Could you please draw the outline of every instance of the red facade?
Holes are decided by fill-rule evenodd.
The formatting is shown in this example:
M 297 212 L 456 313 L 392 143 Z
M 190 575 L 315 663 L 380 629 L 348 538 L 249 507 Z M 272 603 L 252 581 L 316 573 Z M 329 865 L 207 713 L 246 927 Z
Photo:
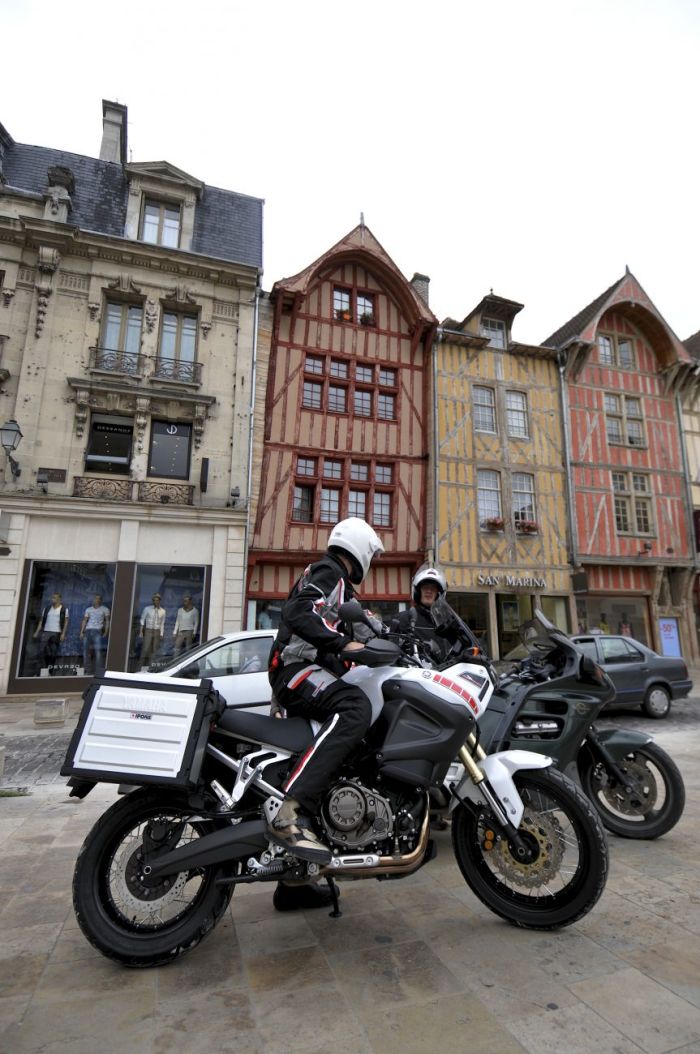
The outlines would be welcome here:
M 260 494 L 249 562 L 248 599 L 258 607 L 284 598 L 303 565 L 323 552 L 332 524 L 349 515 L 359 515 L 376 527 L 387 553 L 363 585 L 363 596 L 395 604 L 408 599 L 411 577 L 427 549 L 425 516 L 430 428 L 429 355 L 436 320 L 410 282 L 405 279 L 366 227 L 360 226 L 299 275 L 276 283 L 273 289 L 274 318 L 266 401 Z

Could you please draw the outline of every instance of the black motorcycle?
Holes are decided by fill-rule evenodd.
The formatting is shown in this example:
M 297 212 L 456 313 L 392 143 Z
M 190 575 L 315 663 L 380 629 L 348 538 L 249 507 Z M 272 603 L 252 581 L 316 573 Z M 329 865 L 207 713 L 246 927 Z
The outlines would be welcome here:
M 615 696 L 613 683 L 591 659 L 582 662 L 583 653 L 537 609 L 534 618 L 521 626 L 520 637 L 528 657 L 510 664 L 510 670 L 500 675 L 481 728 L 481 744 L 488 752 L 521 748 L 549 755 L 559 769 L 580 783 L 608 830 L 622 837 L 645 839 L 657 838 L 673 828 L 684 812 L 685 792 L 681 773 L 671 758 L 648 734 L 624 728 L 602 728 L 595 723 L 603 707 Z M 441 597 L 434 604 L 434 620 L 452 638 L 454 654 L 467 654 L 477 645 L 469 629 Z M 449 775 L 454 779 L 459 772 L 455 766 Z M 597 670 L 598 683 L 590 675 Z M 581 682 L 581 673 L 585 671 L 586 683 Z

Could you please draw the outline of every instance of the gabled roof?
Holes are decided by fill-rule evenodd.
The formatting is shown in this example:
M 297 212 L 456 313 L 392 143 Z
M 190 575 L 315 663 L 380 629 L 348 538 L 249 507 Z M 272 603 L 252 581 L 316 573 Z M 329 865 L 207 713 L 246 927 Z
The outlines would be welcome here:
M 306 295 L 311 285 L 323 271 L 348 261 L 357 261 L 373 273 L 385 285 L 408 318 L 415 322 L 419 320 L 426 325 L 437 325 L 437 319 L 416 290 L 401 272 L 367 226 L 361 223 L 342 238 L 326 252 L 298 274 L 275 282 L 270 297 Z
M 127 163 L 124 167 L 127 175 L 131 175 L 154 178 L 164 182 L 187 186 L 195 190 L 199 196 L 204 188 L 203 182 L 166 161 L 153 162 Z
M 628 270 L 620 279 L 550 336 L 542 345 L 559 349 L 576 348 L 576 366 L 580 368 L 589 348 L 594 344 L 600 319 L 609 310 L 614 307 L 644 334 L 654 348 L 661 366 L 666 367 L 689 361 L 688 351 L 664 319 L 633 274 Z
M 515 317 L 523 308 L 523 304 L 498 296 L 491 292 L 480 301 L 464 319 L 458 328 L 462 329 L 467 327 L 468 322 L 476 315 L 482 316 L 491 319 L 502 321 L 510 328 Z
M 6 191 L 43 196 L 47 191 L 47 169 L 60 165 L 70 169 L 76 181 L 67 222 L 83 230 L 120 238 L 124 237 L 129 187 L 128 170 L 165 177 L 198 189 L 200 197 L 196 207 L 195 226 L 191 251 L 217 259 L 230 261 L 258 268 L 262 268 L 262 224 L 263 200 L 209 186 L 166 162 L 146 163 L 126 166 L 61 150 L 17 143 L 4 129 L 1 143 L 2 173 Z
M 700 330 L 683 342 L 686 349 L 691 356 L 695 359 L 700 359 Z

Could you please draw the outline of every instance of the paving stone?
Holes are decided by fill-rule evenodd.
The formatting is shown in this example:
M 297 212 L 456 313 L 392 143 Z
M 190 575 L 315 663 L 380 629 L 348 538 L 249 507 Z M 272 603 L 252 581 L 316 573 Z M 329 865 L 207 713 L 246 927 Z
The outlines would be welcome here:
M 493 1015 L 487 1012 L 479 1001 L 470 995 L 460 995 L 421 1003 L 413 1006 L 365 1012 L 361 1019 L 371 1041 L 373 1054 L 431 1054 L 438 1050 L 461 1052 L 467 1051 L 471 1054 L 521 1054 L 526 1050 Z
M 463 991 L 464 987 L 423 941 L 413 941 L 394 945 L 381 946 L 340 953 L 326 953 L 338 984 L 350 1004 L 360 1012 L 368 1008 L 387 1007 L 418 1002 L 426 1002 L 439 996 Z

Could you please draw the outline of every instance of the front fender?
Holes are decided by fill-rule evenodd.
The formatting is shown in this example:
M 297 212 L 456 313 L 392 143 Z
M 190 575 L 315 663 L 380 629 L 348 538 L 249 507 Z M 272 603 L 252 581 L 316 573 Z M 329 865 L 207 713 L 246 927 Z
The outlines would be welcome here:
M 509 750 L 491 754 L 477 763 L 502 806 L 510 822 L 517 828 L 520 824 L 524 809 L 523 804 L 513 779 L 514 774 L 521 770 L 546 768 L 553 763 L 551 758 L 539 753 L 523 750 Z M 455 792 L 450 805 L 450 812 L 456 807 L 459 798 L 468 798 L 476 802 L 482 800 L 478 784 L 474 784 L 466 771 Z
M 642 747 L 652 740 L 652 735 L 628 729 L 596 729 L 596 736 L 601 745 L 615 761 L 620 761 L 636 748 Z M 589 751 L 595 759 L 595 748 L 588 746 Z

